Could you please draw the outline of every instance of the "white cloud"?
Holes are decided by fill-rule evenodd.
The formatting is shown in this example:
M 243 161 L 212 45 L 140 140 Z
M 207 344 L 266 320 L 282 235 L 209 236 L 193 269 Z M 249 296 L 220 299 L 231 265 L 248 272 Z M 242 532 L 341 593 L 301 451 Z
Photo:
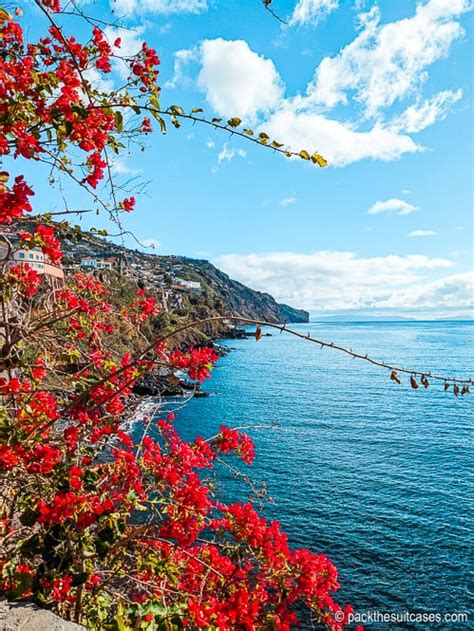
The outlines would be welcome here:
M 395 198 L 392 198 L 385 201 L 378 201 L 374 203 L 368 211 L 368 214 L 379 214 L 387 212 L 390 213 L 395 213 L 402 216 L 411 214 L 419 209 L 413 205 L 406 202 L 406 201 Z
M 174 52 L 174 69 L 173 78 L 165 83 L 164 87 L 170 89 L 175 88 L 179 84 L 183 82 L 185 78 L 185 68 L 188 63 L 196 59 L 200 52 L 196 49 L 182 49 Z
M 313 83 L 308 87 L 307 98 L 314 102 L 331 108 L 340 103 L 347 103 L 349 92 L 353 92 L 356 100 L 364 104 L 367 116 L 374 116 L 397 101 L 417 93 L 427 78 L 427 68 L 435 61 L 447 55 L 452 43 L 463 35 L 464 31 L 457 19 L 470 8 L 468 0 L 431 0 L 423 4 L 418 4 L 414 17 L 380 25 L 380 10 L 375 6 L 367 13 L 360 16 L 362 29 L 358 36 L 335 56 L 324 58 L 317 69 Z
M 91 85 L 92 89 L 97 90 L 101 92 L 107 93 L 111 92 L 114 88 L 114 83 L 112 79 L 105 79 L 103 74 L 98 71 L 95 67 L 91 66 L 81 72 L 83 76 Z
M 280 200 L 280 205 L 284 207 L 287 207 L 296 203 L 296 197 L 294 196 L 289 196 Z
M 474 298 L 474 272 L 470 271 L 444 277 L 440 279 L 427 284 L 421 284 L 394 292 L 381 306 L 388 307 L 412 307 L 418 309 L 425 308 L 432 309 L 473 307 Z
M 124 156 L 118 156 L 110 152 L 109 155 L 109 161 L 111 170 L 113 174 L 118 175 L 123 175 L 132 176 L 137 175 L 142 172 L 138 169 L 131 167 Z
M 317 150 L 329 161 L 330 165 L 340 167 L 368 158 L 388 161 L 400 158 L 404 153 L 413 153 L 421 150 L 414 140 L 407 135 L 398 133 L 376 124 L 367 131 L 358 131 L 351 126 L 315 113 L 298 113 L 287 107 L 275 113 L 262 127 L 272 137 L 286 143 L 291 149 L 298 151 L 303 148 L 311 152 Z
M 289 25 L 298 25 L 313 24 L 315 25 L 332 12 L 336 10 L 339 4 L 338 0 L 299 0 L 296 5 L 289 21 Z
M 472 296 L 468 296 L 468 277 L 462 274 L 433 280 L 432 276 L 453 265 L 452 261 L 442 258 L 432 258 L 422 255 L 410 255 L 406 256 L 390 255 L 382 257 L 364 258 L 350 252 L 320 251 L 308 255 L 286 252 L 279 253 L 242 255 L 232 254 L 219 257 L 215 263 L 232 277 L 256 289 L 270 293 L 279 301 L 311 310 L 326 310 L 378 308 L 388 306 L 409 307 L 413 305 L 436 306 L 438 300 L 441 305 L 464 306 L 472 302 Z
M 277 106 L 280 102 L 283 95 L 283 85 L 279 75 L 272 61 L 252 51 L 246 41 L 240 40 L 226 40 L 220 38 L 212 40 L 206 40 L 202 42 L 200 51 L 202 67 L 198 77 L 198 85 L 205 92 L 207 100 L 216 112 L 223 116 L 238 116 L 251 121 L 258 113 L 267 111 Z
M 212 139 L 208 138 L 206 141 L 206 147 L 209 149 L 211 149 L 215 148 L 215 141 Z
M 170 31 L 172 27 L 172 24 L 168 22 L 159 27 L 159 33 L 162 35 L 164 35 Z
M 162 14 L 185 13 L 200 13 L 204 11 L 208 8 L 207 0 L 110 0 L 111 9 L 123 17 L 131 15 L 139 10 L 141 14 L 146 13 Z
M 437 232 L 432 230 L 428 230 L 418 229 L 419 230 L 414 230 L 410 232 L 407 236 L 411 238 L 437 236 Z
M 229 147 L 227 143 L 225 143 L 222 149 L 217 156 L 219 164 L 225 161 L 230 161 L 237 156 L 243 158 L 247 156 L 245 149 Z
M 463 93 L 461 88 L 454 92 L 449 90 L 440 92 L 431 99 L 424 101 L 421 105 L 415 104 L 409 107 L 398 117 L 391 123 L 391 128 L 395 130 L 401 130 L 411 133 L 416 133 L 435 123 L 437 120 L 441 120 L 445 118 L 451 106 L 456 102 L 462 98 Z
M 197 82 L 213 110 L 222 117 L 237 116 L 252 126 L 258 118 L 262 123 L 258 128 L 296 152 L 304 148 L 310 152 L 319 151 L 333 166 L 340 167 L 366 159 L 390 161 L 425 149 L 411 136 L 446 116 L 450 107 L 462 97 L 462 90 L 444 90 L 423 101 L 422 88 L 428 77 L 429 66 L 449 53 L 452 43 L 465 33 L 458 20 L 469 7 L 468 0 L 429 0 L 418 4 L 413 16 L 382 25 L 379 9 L 374 5 L 367 13 L 359 13 L 360 33 L 333 57 L 325 57 L 315 70 L 314 78 L 303 95 L 284 98 L 285 87 L 272 61 L 251 50 L 247 42 L 240 40 L 228 41 L 221 38 L 205 41 L 191 51 L 178 51 L 175 61 L 175 78 L 168 85 L 175 85 L 185 77 L 181 67 L 191 59 L 200 65 Z M 295 5 L 294 18 L 300 22 L 313 19 L 337 4 L 337 0 L 301 0 Z M 362 118 L 341 108 L 329 115 L 330 109 L 354 101 L 361 103 L 366 116 Z

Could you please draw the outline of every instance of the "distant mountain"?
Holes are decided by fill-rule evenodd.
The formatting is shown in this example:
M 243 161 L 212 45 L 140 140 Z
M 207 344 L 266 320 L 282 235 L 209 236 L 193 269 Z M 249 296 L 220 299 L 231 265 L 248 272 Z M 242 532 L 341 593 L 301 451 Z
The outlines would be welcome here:
M 312 322 L 372 322 L 376 321 L 381 322 L 406 322 L 427 321 L 431 321 L 435 322 L 440 321 L 470 321 L 474 320 L 474 317 L 469 315 L 465 316 L 460 315 L 441 318 L 415 318 L 400 316 L 386 316 L 364 315 L 352 315 L 341 315 L 321 316 L 311 319 Z
M 470 315 L 455 315 L 457 316 L 453 316 L 441 318 L 437 318 L 436 321 L 453 321 L 451 322 L 458 321 L 470 321 L 474 320 L 474 316 Z
M 383 321 L 387 322 L 398 321 L 416 321 L 416 318 L 410 318 L 399 316 L 382 316 L 360 315 L 332 315 L 330 316 L 322 316 L 315 318 L 310 321 L 315 322 L 364 322 Z

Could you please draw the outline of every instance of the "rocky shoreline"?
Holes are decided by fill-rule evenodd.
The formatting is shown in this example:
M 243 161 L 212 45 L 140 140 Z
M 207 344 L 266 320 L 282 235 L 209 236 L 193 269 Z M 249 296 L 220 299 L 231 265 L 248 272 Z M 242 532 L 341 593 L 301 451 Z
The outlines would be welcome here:
M 211 396 L 209 392 L 202 391 L 200 383 L 190 381 L 181 377 L 168 367 L 164 366 L 151 373 L 147 373 L 139 379 L 132 389 L 133 394 L 140 396 L 151 396 L 170 397 L 183 396 L 193 391 L 193 397 L 206 397 Z M 220 345 L 214 341 L 210 341 L 213 349 L 220 357 L 228 354 L 230 349 Z
M 140 396 L 151 396 L 170 397 L 183 396 L 193 391 L 193 397 L 209 397 L 210 393 L 201 390 L 201 384 L 190 381 L 179 376 L 168 367 L 160 367 L 155 372 L 146 374 L 136 382 L 132 389 L 133 394 Z M 247 339 L 256 337 L 254 331 L 249 331 L 245 329 L 236 327 L 231 327 L 221 333 L 219 340 L 240 339 Z M 221 345 L 215 340 L 210 340 L 209 344 L 219 356 L 226 356 L 232 349 Z M 263 336 L 271 336 L 271 333 L 263 333 Z

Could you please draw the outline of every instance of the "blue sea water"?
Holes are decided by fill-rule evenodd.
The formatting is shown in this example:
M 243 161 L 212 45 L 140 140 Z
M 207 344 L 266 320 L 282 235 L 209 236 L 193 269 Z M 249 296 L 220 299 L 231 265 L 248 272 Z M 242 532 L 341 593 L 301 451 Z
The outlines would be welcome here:
M 368 629 L 441 629 L 473 628 L 472 599 L 473 556 L 473 510 L 472 499 L 474 394 L 456 397 L 434 383 L 427 389 L 411 390 L 404 376 L 402 387 L 390 381 L 388 372 L 328 349 L 277 332 L 256 342 L 251 339 L 226 343 L 235 350 L 220 360 L 205 388 L 214 394 L 206 399 L 196 399 L 178 413 L 176 425 L 185 438 L 214 435 L 222 423 L 237 427 L 246 426 L 256 445 L 257 458 L 248 471 L 255 483 L 267 482 L 269 494 L 276 502 L 265 506 L 263 513 L 282 522 L 292 544 L 327 553 L 338 568 L 341 585 L 338 601 L 349 602 L 360 612 L 376 609 L 385 612 L 471 612 L 471 623 L 366 625 Z M 474 324 L 458 322 L 373 322 L 294 325 L 296 329 L 330 340 L 393 364 L 451 375 L 474 377 Z M 219 474 L 228 499 L 245 499 L 250 489 L 224 471 Z

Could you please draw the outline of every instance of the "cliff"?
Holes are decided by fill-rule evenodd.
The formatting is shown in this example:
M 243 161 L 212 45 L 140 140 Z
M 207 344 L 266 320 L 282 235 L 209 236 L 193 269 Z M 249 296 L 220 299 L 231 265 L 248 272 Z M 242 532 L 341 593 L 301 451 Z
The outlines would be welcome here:
M 273 322 L 284 323 L 309 322 L 309 313 L 277 302 L 270 294 L 254 290 L 233 279 L 206 260 L 181 259 L 188 264 L 192 266 L 196 273 L 195 276 L 201 278 L 210 293 L 213 293 L 221 299 L 227 311 L 232 314 L 250 318 L 254 317 Z

